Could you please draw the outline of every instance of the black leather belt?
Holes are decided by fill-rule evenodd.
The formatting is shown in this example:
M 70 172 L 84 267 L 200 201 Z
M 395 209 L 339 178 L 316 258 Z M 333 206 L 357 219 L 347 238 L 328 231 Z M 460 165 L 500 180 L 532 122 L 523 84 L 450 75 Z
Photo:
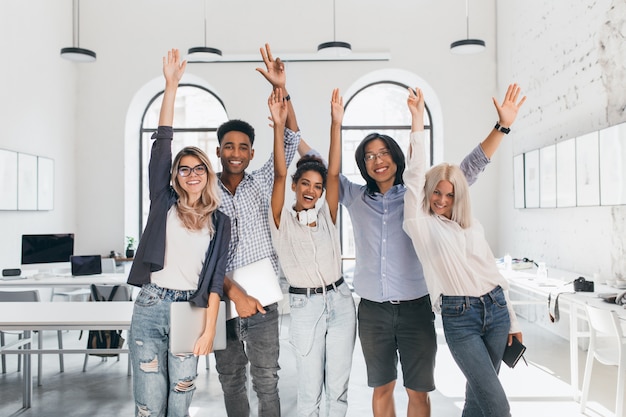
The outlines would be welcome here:
M 307 288 L 289 287 L 289 293 L 296 294 L 321 294 L 325 292 L 325 291 L 329 291 L 333 290 L 344 282 L 343 276 L 334 283 L 326 286 L 327 287 Z

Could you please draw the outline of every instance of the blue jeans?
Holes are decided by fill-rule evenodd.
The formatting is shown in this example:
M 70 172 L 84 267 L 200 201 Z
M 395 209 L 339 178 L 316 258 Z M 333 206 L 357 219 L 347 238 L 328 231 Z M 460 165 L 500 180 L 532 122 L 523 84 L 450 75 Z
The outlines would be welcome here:
M 466 378 L 466 399 L 462 416 L 467 417 L 510 417 L 510 408 L 506 395 L 498 377 L 501 362 L 506 345 L 510 327 L 510 319 L 503 290 L 499 287 L 480 297 L 452 296 L 442 296 L 441 312 L 446 340 L 453 357 Z
M 344 417 L 347 411 L 347 393 L 356 336 L 356 310 L 352 294 L 347 284 L 343 283 L 334 290 L 329 291 L 325 294 L 289 294 L 291 316 L 290 333 L 290 343 L 295 349 L 297 370 L 297 416 L 318 416 L 323 386 L 326 394 L 326 417 Z
M 128 343 L 133 371 L 133 388 L 136 416 L 188 416 L 188 411 L 196 385 L 198 357 L 192 355 L 173 355 L 169 350 L 170 306 L 171 302 L 187 301 L 195 291 L 182 291 L 165 289 L 152 284 L 144 284 L 135 302 L 129 335 Z
M 227 415 L 231 417 L 249 417 L 250 409 L 246 387 L 246 364 L 250 361 L 250 372 L 252 379 L 252 386 L 258 397 L 258 417 L 280 417 L 280 405 L 278 391 L 278 373 L 279 341 L 278 314 L 277 303 L 265 307 L 266 314 L 257 313 L 249 318 L 235 318 L 226 322 L 227 338 L 227 347 L 223 350 L 215 351 L 216 367 L 222 387 Z

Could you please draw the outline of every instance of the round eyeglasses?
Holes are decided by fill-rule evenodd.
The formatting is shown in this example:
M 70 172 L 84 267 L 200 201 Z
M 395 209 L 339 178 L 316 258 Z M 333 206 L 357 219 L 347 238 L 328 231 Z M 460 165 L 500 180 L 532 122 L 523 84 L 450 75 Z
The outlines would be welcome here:
M 178 169 L 178 173 L 181 177 L 185 177 L 189 176 L 193 171 L 196 175 L 200 176 L 205 175 L 207 171 L 207 167 L 203 164 L 200 164 L 193 167 L 184 166 L 180 166 Z

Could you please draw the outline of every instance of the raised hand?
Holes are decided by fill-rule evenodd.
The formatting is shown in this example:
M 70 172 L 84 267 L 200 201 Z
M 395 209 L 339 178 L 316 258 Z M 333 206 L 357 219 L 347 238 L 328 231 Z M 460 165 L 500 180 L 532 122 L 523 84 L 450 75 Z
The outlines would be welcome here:
M 274 88 L 268 99 L 268 106 L 271 114 L 271 118 L 274 124 L 274 127 L 284 127 L 287 118 L 288 110 L 286 101 L 283 99 L 282 90 L 279 88 Z
M 423 93 L 418 87 L 414 88 L 416 89 L 408 88 L 409 94 L 407 101 L 408 108 L 412 115 L 416 115 L 419 114 L 423 115 L 425 106 Z
M 332 93 L 331 102 L 331 119 L 332 123 L 336 123 L 341 124 L 343 119 L 344 114 L 344 110 L 343 99 L 339 92 L 339 88 L 335 88 Z
M 516 119 L 519 109 L 526 100 L 526 96 L 524 96 L 518 101 L 519 96 L 521 92 L 521 88 L 515 83 L 509 85 L 503 101 L 501 105 L 498 102 L 493 96 L 492 99 L 497 111 L 500 125 L 507 128 L 511 126 Z
M 419 131 L 424 130 L 424 126 L 423 122 L 425 106 L 424 97 L 423 93 L 420 88 L 414 87 L 416 89 L 408 88 L 409 95 L 407 99 L 407 105 L 409 110 L 411 114 L 412 124 L 411 131 Z
M 174 48 L 167 52 L 167 57 L 163 57 L 163 73 L 167 83 L 172 82 L 177 85 L 184 73 L 186 68 L 187 61 L 180 61 L 180 51 Z
M 271 52 L 270 46 L 266 43 L 264 48 L 259 49 L 266 67 L 266 69 L 260 68 L 255 69 L 260 73 L 271 83 L 274 88 L 284 89 L 286 84 L 285 64 L 278 58 L 274 59 Z

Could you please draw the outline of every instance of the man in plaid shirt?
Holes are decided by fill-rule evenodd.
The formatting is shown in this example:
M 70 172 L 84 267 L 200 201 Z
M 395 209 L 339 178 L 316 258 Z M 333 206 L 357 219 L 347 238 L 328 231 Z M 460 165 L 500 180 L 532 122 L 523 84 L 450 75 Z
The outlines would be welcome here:
M 249 173 L 245 171 L 254 156 L 254 129 L 246 122 L 239 120 L 231 120 L 221 125 L 217 132 L 219 144 L 217 154 L 222 164 L 222 172 L 218 174 L 222 200 L 220 210 L 231 218 L 231 238 L 224 285 L 224 294 L 235 304 L 237 317 L 227 321 L 227 346 L 225 350 L 215 351 L 216 365 L 223 391 L 228 417 L 249 417 L 250 410 L 246 389 L 246 366 L 249 360 L 253 387 L 258 397 L 258 416 L 280 417 L 280 405 L 277 385 L 279 348 L 278 311 L 276 301 L 264 306 L 259 300 L 267 297 L 263 288 L 278 286 L 278 262 L 271 240 L 269 224 L 269 206 L 274 178 L 273 156 L 259 169 Z M 274 87 L 282 89 L 284 98 L 290 99 L 285 87 L 286 78 L 283 64 L 278 58 L 274 61 L 268 44 L 261 51 L 267 70 L 256 68 Z M 289 101 L 289 113 L 284 134 L 285 154 L 287 165 L 293 160 L 300 140 L 300 136 L 292 107 Z M 253 290 L 241 286 L 232 278 L 244 267 L 262 281 L 261 285 L 257 282 Z

